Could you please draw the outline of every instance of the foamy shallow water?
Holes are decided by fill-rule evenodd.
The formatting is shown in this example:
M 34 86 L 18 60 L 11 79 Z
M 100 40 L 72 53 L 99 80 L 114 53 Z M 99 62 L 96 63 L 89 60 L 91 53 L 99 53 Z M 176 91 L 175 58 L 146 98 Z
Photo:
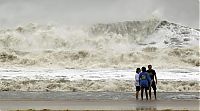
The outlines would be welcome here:
M 121 91 L 129 92 L 131 91 L 135 91 L 134 78 L 135 72 L 131 69 L 64 69 L 56 68 L 52 69 L 44 68 L 21 68 L 18 67 L 14 68 L 0 68 L 0 90 L 3 91 L 71 91 L 75 92 L 80 91 L 112 91 L 116 92 Z M 200 88 L 199 83 L 200 83 L 199 78 L 199 72 L 198 68 L 186 68 L 184 69 L 167 69 L 157 70 L 158 85 L 157 86 L 158 92 L 199 92 Z
M 33 80 L 47 80 L 56 79 L 75 80 L 85 79 L 88 80 L 101 80 L 110 79 L 129 80 L 134 80 L 135 71 L 131 69 L 125 69 L 127 70 L 119 69 L 52 69 L 42 68 L 44 69 L 38 68 L 31 68 L 33 69 L 27 68 L 11 68 L 13 69 L 5 68 L 0 68 L 0 79 L 25 79 L 27 78 Z M 164 69 L 156 70 L 157 72 L 157 78 L 160 80 L 172 80 L 189 81 L 193 80 L 194 81 L 199 81 L 200 75 L 199 68 L 187 68 L 185 69 Z
M 13 91 L 15 92 L 9 91 L 11 92 L 0 92 L 0 100 L 134 100 L 135 98 L 133 92 L 62 92 L 58 91 L 54 92 L 23 92 Z M 170 100 L 174 99 L 183 100 L 196 100 L 200 99 L 199 94 L 199 92 L 160 92 L 157 94 L 158 100 Z

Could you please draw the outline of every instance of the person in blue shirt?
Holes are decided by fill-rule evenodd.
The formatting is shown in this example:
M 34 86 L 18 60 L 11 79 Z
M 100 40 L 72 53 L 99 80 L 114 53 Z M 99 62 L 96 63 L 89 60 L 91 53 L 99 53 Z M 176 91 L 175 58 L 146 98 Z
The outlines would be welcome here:
M 148 101 L 148 95 L 147 91 L 149 88 L 150 83 L 151 85 L 151 79 L 149 75 L 146 71 L 146 68 L 144 67 L 142 67 L 142 71 L 139 76 L 139 81 L 141 89 L 141 98 L 143 101 L 143 93 L 145 89 L 146 98 Z

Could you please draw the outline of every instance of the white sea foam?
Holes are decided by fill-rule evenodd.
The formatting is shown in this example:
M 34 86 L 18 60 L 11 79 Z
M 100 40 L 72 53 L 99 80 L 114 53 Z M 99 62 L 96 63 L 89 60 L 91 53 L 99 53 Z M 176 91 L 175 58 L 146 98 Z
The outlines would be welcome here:
M 129 70 L 105 69 L 92 69 L 88 70 L 84 69 L 83 70 L 73 69 L 40 69 L 42 68 L 37 69 L 17 68 L 18 69 L 11 68 L 13 69 L 0 69 L 0 75 L 1 81 L 0 90 L 7 91 L 17 91 L 15 90 L 24 91 L 134 91 L 134 77 L 135 71 Z M 198 92 L 200 88 L 199 85 L 199 73 L 198 69 L 169 69 L 165 70 L 157 70 L 158 84 L 158 91 L 193 91 Z
M 96 69 L 55 69 L 30 68 L 32 69 L 26 68 L 21 68 L 18 67 L 10 69 L 0 68 L 0 78 L 3 79 L 13 79 L 11 80 L 18 79 L 25 79 L 27 78 L 33 80 L 47 80 L 56 79 L 75 80 L 85 79 L 88 80 L 99 80 L 112 79 L 129 80 L 133 80 L 134 78 L 135 70 L 129 69 L 126 70 L 122 69 Z M 200 76 L 199 69 L 197 68 L 191 68 L 189 69 L 160 69 L 156 70 L 158 79 L 161 80 L 169 80 L 176 81 L 180 80 L 185 81 L 198 81 Z
M 118 80 L 120 79 L 112 80 L 74 80 L 70 81 L 62 79 L 58 80 L 54 79 L 50 80 L 31 80 L 27 79 L 25 80 L 21 79 L 15 80 L 7 80 L 3 79 L 1 80 L 0 89 L 2 91 L 75 91 L 117 91 L 115 92 L 124 91 L 126 92 L 135 91 L 135 87 L 133 84 L 134 81 L 128 80 Z M 199 85 L 199 81 L 173 81 L 167 80 L 169 81 L 160 80 L 159 82 L 158 80 L 157 91 L 160 92 L 199 92 L 200 88 Z

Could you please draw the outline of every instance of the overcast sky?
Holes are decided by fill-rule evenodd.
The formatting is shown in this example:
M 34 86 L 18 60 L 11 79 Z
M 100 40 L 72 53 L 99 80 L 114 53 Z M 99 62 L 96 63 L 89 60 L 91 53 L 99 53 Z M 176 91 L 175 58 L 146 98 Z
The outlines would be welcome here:
M 163 19 L 169 20 L 169 21 L 177 23 L 195 28 L 199 28 L 199 4 L 200 6 L 199 0 L 0 0 L 0 26 L 8 26 L 19 25 L 23 23 L 37 22 L 46 24 L 45 23 L 51 22 L 58 24 L 90 24 L 99 23 L 120 22 L 129 20 L 142 20 L 147 19 L 153 16 L 157 16 Z

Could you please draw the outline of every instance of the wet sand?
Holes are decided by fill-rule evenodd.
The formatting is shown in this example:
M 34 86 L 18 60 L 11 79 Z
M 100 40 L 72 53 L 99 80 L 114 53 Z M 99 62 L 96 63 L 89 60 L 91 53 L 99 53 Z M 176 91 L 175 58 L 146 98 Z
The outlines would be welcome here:
M 71 100 L 63 101 L 65 100 L 55 101 L 51 100 L 47 101 L 41 100 L 1 100 L 0 103 L 0 109 L 1 111 L 12 110 L 25 110 L 29 109 L 40 110 L 44 109 L 59 110 L 137 110 L 135 111 L 147 110 L 151 111 L 158 110 L 199 110 L 199 101 L 197 100 L 150 100 L 152 101 L 140 100 Z
M 37 110 L 47 109 L 56 110 L 134 110 L 138 111 L 145 110 L 151 111 L 160 110 L 199 110 L 200 101 L 198 92 L 158 92 L 158 100 L 136 100 L 134 95 L 133 92 L 20 92 L 15 91 L 13 92 L 6 91 L 4 92 L 0 92 L 0 111 L 13 110 L 26 110 L 30 109 Z

